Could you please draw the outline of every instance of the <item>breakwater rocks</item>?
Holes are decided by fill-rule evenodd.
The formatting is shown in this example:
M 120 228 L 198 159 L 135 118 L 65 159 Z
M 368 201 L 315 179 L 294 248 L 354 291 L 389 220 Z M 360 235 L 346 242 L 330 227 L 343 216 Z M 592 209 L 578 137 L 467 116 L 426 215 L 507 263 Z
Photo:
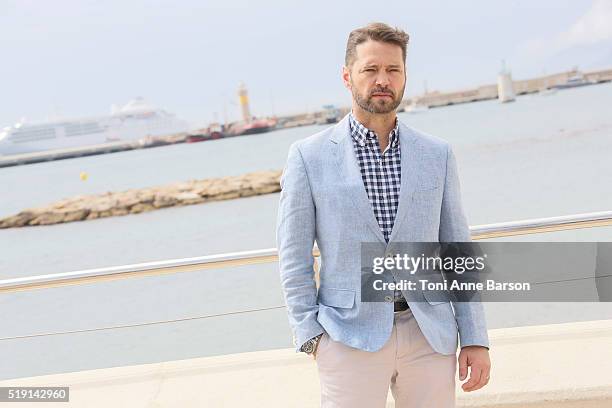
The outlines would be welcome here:
M 263 171 L 245 174 L 240 176 L 233 176 L 211 179 L 193 180 L 164 186 L 129 190 L 121 192 L 111 192 L 95 195 L 82 195 L 68 198 L 46 206 L 28 209 L 22 211 L 15 215 L 0 219 L 0 228 L 12 228 L 30 226 L 45 225 L 90 220 L 99 218 L 135 214 L 170 207 L 204 203 L 210 201 L 217 201 L 273 193 L 280 191 L 280 178 L 282 171 Z

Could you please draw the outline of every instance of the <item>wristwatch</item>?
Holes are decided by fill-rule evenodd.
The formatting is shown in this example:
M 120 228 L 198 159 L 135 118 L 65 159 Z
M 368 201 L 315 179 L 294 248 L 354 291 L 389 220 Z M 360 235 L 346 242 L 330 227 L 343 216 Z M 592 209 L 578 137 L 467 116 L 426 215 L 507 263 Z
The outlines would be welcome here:
M 316 336 L 315 337 L 308 340 L 303 344 L 300 350 L 305 353 L 309 355 L 313 354 L 316 351 L 317 347 L 319 341 L 322 336 L 322 334 L 320 334 Z

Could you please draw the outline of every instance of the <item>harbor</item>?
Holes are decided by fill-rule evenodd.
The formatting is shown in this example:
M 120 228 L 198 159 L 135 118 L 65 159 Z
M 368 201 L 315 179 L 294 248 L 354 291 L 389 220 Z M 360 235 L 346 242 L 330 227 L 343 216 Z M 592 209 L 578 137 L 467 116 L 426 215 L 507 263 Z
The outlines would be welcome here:
M 0 341 L 0 380 L 75 373 L 57 380 L 78 378 L 78 373 L 122 367 L 137 370 L 148 364 L 170 364 L 174 361 L 211 358 L 206 362 L 239 361 L 250 354 L 291 348 L 291 336 L 280 290 L 277 264 L 256 264 L 53 288 L 2 294 L 0 301 L 6 317 L 0 332 L 0 339 L 41 333 L 68 332 L 118 326 L 122 328 Z M 453 145 L 459 167 L 464 207 L 471 226 L 608 210 L 612 209 L 610 189 L 612 130 L 608 106 L 612 103 L 612 83 L 574 88 L 543 97 L 518 96 L 518 103 L 502 104 L 495 100 L 432 109 L 425 115 L 399 114 L 399 118 L 415 128 L 445 138 Z M 12 279 L 231 253 L 274 247 L 278 192 L 261 195 L 166 208 L 162 210 L 53 225 L 0 229 L 2 279 Z M 0 200 L 0 217 L 9 216 L 27 208 L 42 206 L 72 197 L 162 186 L 182 181 L 239 176 L 252 172 L 283 169 L 289 145 L 330 125 L 309 125 L 255 135 L 108 154 L 5 168 L 0 171 L 0 184 L 11 193 L 9 200 Z M 612 319 L 611 303 L 547 303 L 496 303 L 485 306 L 490 330 L 574 323 Z M 512 241 L 610 241 L 611 226 L 508 237 Z M 253 290 L 256 296 L 230 297 L 228 293 L 246 293 Z M 174 323 L 148 325 L 137 324 L 177 319 Z M 213 316 L 197 320 L 179 320 L 200 316 Z M 241 148 L 240 158 L 233 153 Z M 104 371 L 102 378 L 114 372 Z M 584 104 L 588 109 L 577 111 Z
M 0 112 L 0 274 L 0 406 L 33 407 L 44 401 L 73 408 L 280 407 L 301 408 L 334 405 L 482 408 L 607 408 L 612 405 L 612 130 L 612 1 L 576 0 L 559 7 L 555 1 L 454 3 L 406 2 L 374 8 L 371 2 L 254 4 L 211 2 L 10 2 L 3 9 L 3 108 Z M 371 305 L 364 293 L 371 282 L 373 290 L 402 288 L 406 303 Z M 407 260 L 398 238 L 434 242 L 437 256 L 427 262 L 424 250 Z M 350 113 L 371 133 L 353 125 L 343 133 L 329 131 Z M 417 288 L 404 276 L 433 262 L 441 274 L 416 276 Z M 331 348 L 331 339 L 365 351 L 345 350 L 349 358 Z M 473 242 L 464 258 L 462 245 L 445 245 L 455 237 Z M 320 326 L 330 337 L 319 343 L 311 337 Z M 405 308 L 407 327 L 390 326 Z M 483 306 L 459 304 L 461 291 Z M 374 264 L 363 256 L 367 247 L 376 249 Z M 377 374 L 371 368 L 383 361 L 390 364 Z M 455 280 L 449 269 L 467 278 Z
M 319 124 L 333 124 L 350 110 L 346 107 L 337 107 L 328 104 L 318 111 L 300 114 L 267 118 L 257 118 L 251 115 L 247 87 L 242 83 L 237 91 L 243 120 L 224 124 L 214 123 L 205 128 L 186 131 L 174 134 L 150 135 L 128 141 L 119 141 L 29 153 L 2 155 L 2 146 L 0 142 L 0 168 L 5 167 L 81 157 L 90 155 L 114 153 L 123 151 L 163 146 L 179 143 L 191 143 L 238 136 L 250 136 L 281 129 Z M 517 96 L 541 93 L 580 86 L 603 84 L 612 81 L 612 69 L 582 73 L 576 69 L 566 72 L 530 79 L 513 81 L 508 71 L 499 74 L 498 84 L 484 85 L 474 89 L 448 92 L 426 92 L 419 96 L 405 99 L 398 109 L 409 113 L 420 112 L 433 108 L 490 100 L 498 100 L 502 102 L 514 101 Z M 149 107 L 141 100 L 127 107 L 128 112 L 135 109 L 137 112 L 150 114 L 153 108 Z

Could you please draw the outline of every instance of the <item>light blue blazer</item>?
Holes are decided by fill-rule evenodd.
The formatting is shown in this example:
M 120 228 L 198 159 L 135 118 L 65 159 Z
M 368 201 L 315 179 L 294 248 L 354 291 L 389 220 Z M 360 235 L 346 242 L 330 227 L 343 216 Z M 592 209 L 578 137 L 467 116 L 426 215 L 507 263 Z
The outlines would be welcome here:
M 308 339 L 326 331 L 333 340 L 355 348 L 372 352 L 381 349 L 390 337 L 394 319 L 393 302 L 361 302 L 361 242 L 380 242 L 383 248 L 391 248 L 394 242 L 470 242 L 470 233 L 462 208 L 459 182 L 454 155 L 447 141 L 416 131 L 400 122 L 401 176 L 400 201 L 388 245 L 385 241 L 367 196 L 352 143 L 347 115 L 336 125 L 291 145 L 282 178 L 276 233 L 281 283 L 297 352 Z M 425 337 L 434 350 L 443 354 L 456 354 L 458 333 L 461 347 L 469 345 L 489 346 L 484 311 L 480 302 L 454 302 L 427 298 L 427 292 L 421 292 L 424 301 L 409 300 L 414 296 L 403 293 Z M 315 239 L 321 254 L 320 289 L 315 285 L 312 252 Z

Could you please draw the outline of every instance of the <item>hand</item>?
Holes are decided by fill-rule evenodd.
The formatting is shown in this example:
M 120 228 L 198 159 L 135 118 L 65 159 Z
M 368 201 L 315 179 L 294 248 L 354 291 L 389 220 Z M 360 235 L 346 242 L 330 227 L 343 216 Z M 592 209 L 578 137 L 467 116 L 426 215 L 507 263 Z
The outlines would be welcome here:
M 486 347 L 474 345 L 475 346 L 466 346 L 461 349 L 458 359 L 459 367 L 459 378 L 462 382 L 467 377 L 468 371 L 468 367 L 471 367 L 470 372 L 470 377 L 468 381 L 462 384 L 462 388 L 465 392 L 469 392 L 477 390 L 485 386 L 489 381 L 491 364 L 489 355 L 489 351 Z

